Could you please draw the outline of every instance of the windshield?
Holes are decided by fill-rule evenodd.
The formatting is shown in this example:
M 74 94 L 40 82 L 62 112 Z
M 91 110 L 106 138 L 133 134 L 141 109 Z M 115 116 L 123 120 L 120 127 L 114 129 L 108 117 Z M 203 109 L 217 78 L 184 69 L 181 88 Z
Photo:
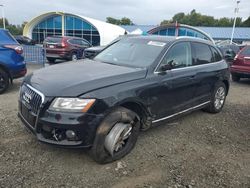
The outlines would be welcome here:
M 107 48 L 95 57 L 95 60 L 107 63 L 118 65 L 130 66 L 137 67 L 146 67 L 152 64 L 157 57 L 163 49 L 166 44 L 166 43 L 163 42 L 153 41 L 137 38 L 125 38 L 127 39 L 123 39 Z

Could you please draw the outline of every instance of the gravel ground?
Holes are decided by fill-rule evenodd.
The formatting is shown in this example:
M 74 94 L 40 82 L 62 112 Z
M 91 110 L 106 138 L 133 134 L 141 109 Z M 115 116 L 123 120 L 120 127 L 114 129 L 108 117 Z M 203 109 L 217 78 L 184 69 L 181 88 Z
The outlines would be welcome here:
M 88 156 L 87 151 L 71 149 L 62 149 L 43 144 L 38 142 L 33 135 L 29 134 L 23 127 L 17 117 L 17 103 L 18 91 L 20 84 L 20 80 L 17 80 L 8 92 L 0 96 L 0 187 L 95 187 L 115 187 L 119 188 L 128 187 L 165 187 L 172 188 L 183 187 L 187 188 L 196 187 L 241 187 L 245 187 L 250 188 L 250 91 L 250 80 L 245 80 L 239 83 L 232 83 L 230 91 L 225 107 L 221 113 L 213 115 L 200 111 L 195 112 L 179 119 L 169 124 L 157 127 L 141 133 L 136 146 L 132 152 L 120 161 L 105 165 L 100 165 L 96 163 Z

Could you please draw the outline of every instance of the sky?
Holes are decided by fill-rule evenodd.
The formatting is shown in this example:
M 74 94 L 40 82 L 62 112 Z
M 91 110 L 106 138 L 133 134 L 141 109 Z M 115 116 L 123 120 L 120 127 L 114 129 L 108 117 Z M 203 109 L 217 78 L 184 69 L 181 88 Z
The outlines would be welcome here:
M 228 17 L 234 17 L 234 7 L 236 7 L 236 0 L 87 0 L 89 1 L 83 0 L 0 0 L 0 4 L 4 4 L 4 10 L 6 18 L 13 24 L 20 24 L 24 21 L 28 21 L 37 16 L 43 13 L 51 11 L 61 11 L 85 16 L 101 20 L 106 21 L 106 17 L 112 17 L 117 18 L 128 17 L 136 24 L 155 25 L 160 24 L 161 21 L 165 19 L 171 19 L 173 15 L 179 12 L 189 13 L 192 9 L 196 9 L 197 12 L 207 15 L 214 16 L 215 18 Z M 238 16 L 243 18 L 243 20 L 250 16 L 250 0 L 241 0 L 239 7 L 239 11 Z

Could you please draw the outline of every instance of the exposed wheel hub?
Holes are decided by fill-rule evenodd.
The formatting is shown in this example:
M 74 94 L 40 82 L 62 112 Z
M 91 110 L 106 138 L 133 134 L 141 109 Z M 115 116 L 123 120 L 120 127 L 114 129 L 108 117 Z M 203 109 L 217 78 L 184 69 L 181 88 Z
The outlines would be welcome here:
M 128 123 L 129 124 L 121 123 L 117 123 L 111 130 L 107 136 L 106 136 L 104 145 L 108 152 L 113 156 L 114 152 L 118 152 L 119 151 L 124 147 L 125 147 L 127 139 L 128 139 L 131 134 L 132 129 L 132 125 Z

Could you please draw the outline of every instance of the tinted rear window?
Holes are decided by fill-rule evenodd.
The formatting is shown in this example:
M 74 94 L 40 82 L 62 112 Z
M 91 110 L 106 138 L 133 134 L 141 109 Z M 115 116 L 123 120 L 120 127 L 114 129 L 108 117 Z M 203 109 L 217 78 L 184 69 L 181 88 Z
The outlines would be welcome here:
M 63 38 L 47 38 L 45 41 L 45 42 L 50 43 L 61 43 L 62 39 Z
M 218 49 L 217 51 L 214 47 L 210 47 L 212 51 L 213 55 L 213 62 L 217 62 L 222 60 L 222 58 L 219 52 L 218 53 Z
M 15 39 L 13 37 L 8 31 L 3 30 L 1 31 L 0 29 L 0 44 L 16 44 L 17 43 Z
M 193 48 L 195 56 L 195 58 L 194 65 L 198 65 L 207 64 L 213 62 L 213 57 L 210 49 L 208 45 L 201 43 L 192 43 Z
M 245 47 L 240 54 L 246 56 L 250 56 L 250 47 Z

